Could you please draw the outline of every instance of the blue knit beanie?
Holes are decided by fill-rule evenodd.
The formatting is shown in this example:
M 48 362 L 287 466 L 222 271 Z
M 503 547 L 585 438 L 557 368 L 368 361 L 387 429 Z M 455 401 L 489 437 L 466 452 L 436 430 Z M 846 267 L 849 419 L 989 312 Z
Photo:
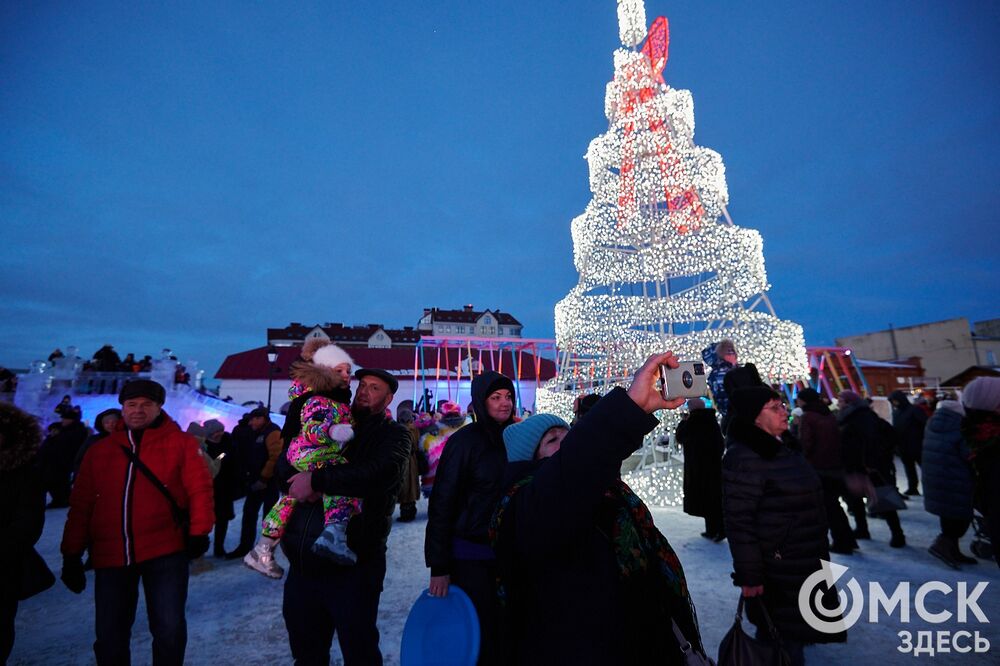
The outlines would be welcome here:
M 525 420 L 508 426 L 503 432 L 503 438 L 509 462 L 524 461 L 532 459 L 544 434 L 551 428 L 558 427 L 569 428 L 568 424 L 560 417 L 550 414 L 537 414 Z

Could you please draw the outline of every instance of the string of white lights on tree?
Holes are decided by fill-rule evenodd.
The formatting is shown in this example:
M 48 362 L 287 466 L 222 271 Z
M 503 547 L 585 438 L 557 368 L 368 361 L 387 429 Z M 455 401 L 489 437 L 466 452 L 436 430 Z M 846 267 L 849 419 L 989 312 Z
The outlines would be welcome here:
M 632 373 L 650 354 L 670 349 L 680 358 L 701 360 L 700 350 L 723 338 L 733 338 L 742 361 L 756 364 L 766 382 L 783 383 L 807 378 L 808 368 L 801 326 L 777 318 L 768 299 L 762 237 L 757 231 L 733 226 L 726 210 L 728 195 L 723 160 L 717 152 L 694 144 L 694 107 L 690 91 L 672 89 L 663 79 L 669 41 L 668 21 L 659 16 L 647 31 L 643 0 L 618 0 L 619 36 L 624 47 L 614 51 L 614 77 L 605 90 L 605 113 L 609 121 L 608 131 L 592 140 L 586 154 L 592 198 L 583 214 L 572 221 L 571 230 L 579 283 L 555 307 L 556 337 L 561 356 L 560 374 L 537 393 L 538 410 L 570 416 L 575 397 L 627 384 Z M 682 483 L 676 456 L 655 443 L 675 429 L 679 412 L 660 413 L 662 425 L 648 438 L 646 446 L 626 464 L 627 480 L 648 502 L 664 505 L 680 503 Z

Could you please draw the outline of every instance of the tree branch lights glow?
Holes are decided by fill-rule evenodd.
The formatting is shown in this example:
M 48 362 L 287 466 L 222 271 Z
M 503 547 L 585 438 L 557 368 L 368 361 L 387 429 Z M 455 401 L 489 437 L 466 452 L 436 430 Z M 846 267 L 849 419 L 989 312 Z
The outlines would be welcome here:
M 618 0 L 619 35 L 622 44 L 628 47 L 633 47 L 642 41 L 646 32 L 645 27 L 646 21 L 644 4 L 643 0 Z
M 694 145 L 694 103 L 690 91 L 672 89 L 663 79 L 670 39 L 667 21 L 661 16 L 645 31 L 645 10 L 642 1 L 618 0 L 618 19 L 623 47 L 614 52 L 614 78 L 607 85 L 604 101 L 609 130 L 591 141 L 586 154 L 592 198 L 584 212 L 570 223 L 579 283 L 555 306 L 555 330 L 561 357 L 560 374 L 537 393 L 538 409 L 569 416 L 575 396 L 588 392 L 604 393 L 615 385 L 626 385 L 633 371 L 649 354 L 671 348 L 680 359 L 700 359 L 701 349 L 725 337 L 734 339 L 742 362 L 755 362 L 766 382 L 781 383 L 807 379 L 808 367 L 801 326 L 777 318 L 769 301 L 762 238 L 757 231 L 734 226 L 726 209 L 729 196 L 722 157 L 715 151 Z M 681 483 L 676 458 L 652 443 L 673 432 L 680 414 L 669 411 L 641 451 L 625 464 L 629 483 L 650 502 L 669 505 L 681 501 Z

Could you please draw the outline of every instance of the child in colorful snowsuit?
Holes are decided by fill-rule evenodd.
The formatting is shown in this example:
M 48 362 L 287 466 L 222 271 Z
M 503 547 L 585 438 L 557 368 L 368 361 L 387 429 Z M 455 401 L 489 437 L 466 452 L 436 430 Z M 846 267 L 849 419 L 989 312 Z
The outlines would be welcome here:
M 291 373 L 293 380 L 288 396 L 294 405 L 302 404 L 299 412 L 301 428 L 289 444 L 285 454 L 289 463 L 298 471 L 311 471 L 327 466 L 345 462 L 343 451 L 345 445 L 353 436 L 349 403 L 349 384 L 353 362 L 345 352 L 335 345 L 322 341 L 322 345 L 309 341 L 301 353 L 306 362 L 294 363 Z M 323 495 L 325 527 L 312 546 L 313 552 L 342 564 L 355 564 L 357 555 L 347 546 L 346 527 L 351 517 L 360 511 L 362 501 L 358 498 Z M 264 518 L 260 540 L 243 561 L 251 568 L 273 578 L 280 578 L 284 571 L 274 560 L 274 551 L 297 504 L 291 496 L 283 496 Z

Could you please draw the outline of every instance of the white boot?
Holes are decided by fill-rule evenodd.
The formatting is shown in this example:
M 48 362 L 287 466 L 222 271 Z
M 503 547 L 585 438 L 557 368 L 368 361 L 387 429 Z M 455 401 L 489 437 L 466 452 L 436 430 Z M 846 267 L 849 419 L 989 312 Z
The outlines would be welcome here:
M 246 566 L 259 572 L 270 578 L 277 579 L 282 578 L 284 571 L 276 562 L 274 556 L 274 551 L 277 544 L 276 540 L 265 537 L 262 537 L 252 550 L 244 557 L 243 561 Z

